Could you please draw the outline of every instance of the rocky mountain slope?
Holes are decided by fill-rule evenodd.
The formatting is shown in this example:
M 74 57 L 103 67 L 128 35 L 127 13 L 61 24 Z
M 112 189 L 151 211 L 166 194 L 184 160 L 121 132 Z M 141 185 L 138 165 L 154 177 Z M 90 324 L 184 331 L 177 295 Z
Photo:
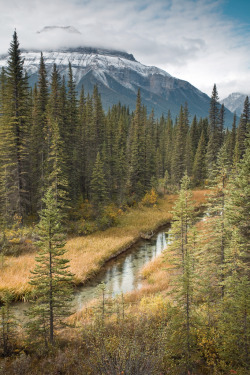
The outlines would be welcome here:
M 221 105 L 223 103 L 227 109 L 228 108 L 232 113 L 236 112 L 237 116 L 239 116 L 242 114 L 244 105 L 244 102 L 246 98 L 246 94 L 239 93 L 237 92 L 238 93 L 233 93 L 224 99 L 220 101 Z M 248 95 L 249 96 L 250 98 L 250 95 Z
M 137 61 L 134 56 L 125 52 L 98 48 L 84 47 L 83 48 L 65 49 L 49 51 L 43 51 L 46 66 L 49 78 L 54 64 L 57 64 L 60 73 L 67 79 L 69 62 L 71 62 L 74 78 L 79 91 L 84 84 L 85 93 L 92 92 L 93 86 L 97 84 L 102 97 L 104 109 L 107 109 L 114 104 L 120 102 L 134 110 L 137 92 L 140 87 L 142 100 L 150 112 L 154 107 L 155 115 L 159 118 L 162 114 L 167 115 L 169 109 L 173 117 L 179 113 L 180 105 L 184 105 L 187 101 L 191 116 L 195 114 L 199 117 L 204 117 L 208 116 L 210 98 L 199 90 L 186 81 L 180 80 L 172 76 L 166 72 L 156 67 L 146 66 Z M 25 60 L 24 67 L 28 74 L 31 86 L 37 81 L 40 56 L 40 51 L 24 50 L 22 54 Z M 226 124 L 231 127 L 232 119 L 232 113 L 226 110 Z M 0 67 L 7 66 L 7 54 L 0 56 Z

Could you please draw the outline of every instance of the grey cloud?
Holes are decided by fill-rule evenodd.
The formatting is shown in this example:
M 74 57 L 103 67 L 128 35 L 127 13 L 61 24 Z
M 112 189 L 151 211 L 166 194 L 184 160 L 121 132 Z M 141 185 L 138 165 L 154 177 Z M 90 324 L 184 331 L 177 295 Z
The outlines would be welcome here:
M 239 28 L 230 21 L 224 19 L 219 11 L 220 1 L 216 0 L 89 0 L 13 0 L 9 1 L 0 0 L 1 11 L 0 20 L 0 53 L 6 52 L 15 26 L 18 33 L 21 47 L 41 49 L 84 45 L 118 49 L 122 49 L 134 54 L 136 59 L 145 64 L 155 65 L 167 70 L 171 74 L 187 80 L 208 91 L 209 81 L 220 83 L 225 90 L 230 90 L 227 82 L 244 81 L 243 76 L 249 77 L 249 60 L 248 45 L 250 38 L 249 34 L 243 37 L 238 32 Z M 55 30 L 49 35 L 35 33 L 44 27 L 53 25 L 58 26 L 71 26 L 80 31 L 81 35 L 64 33 L 59 30 Z M 241 72 L 238 68 L 240 63 Z

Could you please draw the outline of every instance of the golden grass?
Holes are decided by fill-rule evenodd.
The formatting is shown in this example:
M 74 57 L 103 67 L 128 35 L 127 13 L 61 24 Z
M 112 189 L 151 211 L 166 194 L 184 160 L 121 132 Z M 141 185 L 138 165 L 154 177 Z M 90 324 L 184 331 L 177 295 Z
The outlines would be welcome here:
M 68 240 L 66 246 L 67 252 L 67 256 L 70 261 L 70 269 L 75 275 L 74 281 L 76 285 L 82 284 L 89 278 L 99 271 L 105 262 L 114 256 L 127 249 L 140 238 L 140 236 L 165 224 L 171 220 L 171 212 L 176 196 L 172 195 L 160 199 L 157 207 L 143 207 L 132 209 L 124 213 L 120 219 L 120 224 L 116 227 L 110 228 L 104 231 L 100 231 L 84 237 L 76 237 Z M 21 255 L 17 257 L 6 256 L 4 267 L 0 268 L 0 293 L 6 290 L 10 291 L 15 295 L 16 299 L 22 299 L 25 293 L 29 292 L 31 287 L 28 283 L 31 270 L 35 267 L 35 253 Z M 206 191 L 194 191 L 194 198 L 198 205 L 205 201 L 205 196 Z M 155 278 L 164 279 L 160 274 Z M 153 293 L 154 288 L 152 285 L 151 289 Z

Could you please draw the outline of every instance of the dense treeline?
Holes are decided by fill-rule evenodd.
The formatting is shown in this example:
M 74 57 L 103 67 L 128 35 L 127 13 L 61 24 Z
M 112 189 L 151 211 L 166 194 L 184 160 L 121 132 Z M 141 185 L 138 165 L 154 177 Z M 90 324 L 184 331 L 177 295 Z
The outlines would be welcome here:
M 1 145 L 0 160 L 0 181 L 1 221 L 6 224 L 11 224 L 15 215 L 25 222 L 29 218 L 35 219 L 42 206 L 42 199 L 49 186 L 53 186 L 58 199 L 66 214 L 87 198 L 92 204 L 96 214 L 113 201 L 117 206 L 126 203 L 130 205 L 141 199 L 148 190 L 160 184 L 168 188 L 178 187 L 185 171 L 191 179 L 193 186 L 204 185 L 214 169 L 220 148 L 225 145 L 228 162 L 233 166 L 244 154 L 244 140 L 246 136 L 246 125 L 249 119 L 249 102 L 246 98 L 244 111 L 237 131 L 235 120 L 231 131 L 224 131 L 224 106 L 219 107 L 216 85 L 213 89 L 209 119 L 190 120 L 187 106 L 181 107 L 179 116 L 173 120 L 170 113 L 167 118 L 155 119 L 153 112 L 148 116 L 146 109 L 141 103 L 140 92 L 138 94 L 135 112 L 130 114 L 129 109 L 119 104 L 114 106 L 105 114 L 103 110 L 98 88 L 94 88 L 93 94 L 85 96 L 84 89 L 77 95 L 70 63 L 67 79 L 61 77 L 55 64 L 51 77 L 47 77 L 45 64 L 41 53 L 38 83 L 32 91 L 28 86 L 28 80 L 23 68 L 23 62 L 16 33 L 10 46 L 8 65 L 1 73 L 0 118 Z

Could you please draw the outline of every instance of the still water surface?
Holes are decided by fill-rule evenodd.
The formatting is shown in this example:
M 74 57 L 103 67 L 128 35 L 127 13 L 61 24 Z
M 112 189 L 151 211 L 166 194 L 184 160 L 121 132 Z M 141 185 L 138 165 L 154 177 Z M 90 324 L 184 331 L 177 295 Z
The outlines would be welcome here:
M 131 247 L 132 248 L 106 264 L 100 272 L 96 275 L 94 279 L 90 281 L 82 287 L 77 288 L 74 294 L 72 304 L 72 312 L 76 312 L 82 309 L 86 303 L 100 295 L 100 285 L 105 283 L 105 294 L 113 297 L 119 294 L 129 292 L 140 289 L 142 285 L 139 275 L 139 271 L 148 263 L 161 253 L 167 246 L 169 241 L 168 232 L 170 225 L 161 230 L 150 239 L 148 240 L 141 240 Z M 15 314 L 19 320 L 25 320 L 25 316 L 24 311 L 28 309 L 30 303 L 23 303 L 19 302 L 14 304 Z
M 96 296 L 97 296 L 100 289 L 100 284 L 105 284 L 105 293 L 113 297 L 118 294 L 125 293 L 135 290 L 140 289 L 142 285 L 141 281 L 139 277 L 139 272 L 142 268 L 145 265 L 151 261 L 165 249 L 167 245 L 167 238 L 166 229 L 160 231 L 149 240 L 141 240 L 129 250 L 119 256 L 115 259 L 107 263 L 105 267 L 101 270 L 95 278 L 82 287 L 78 289 L 75 294 L 73 304 L 76 311 L 81 310 L 85 304 Z

